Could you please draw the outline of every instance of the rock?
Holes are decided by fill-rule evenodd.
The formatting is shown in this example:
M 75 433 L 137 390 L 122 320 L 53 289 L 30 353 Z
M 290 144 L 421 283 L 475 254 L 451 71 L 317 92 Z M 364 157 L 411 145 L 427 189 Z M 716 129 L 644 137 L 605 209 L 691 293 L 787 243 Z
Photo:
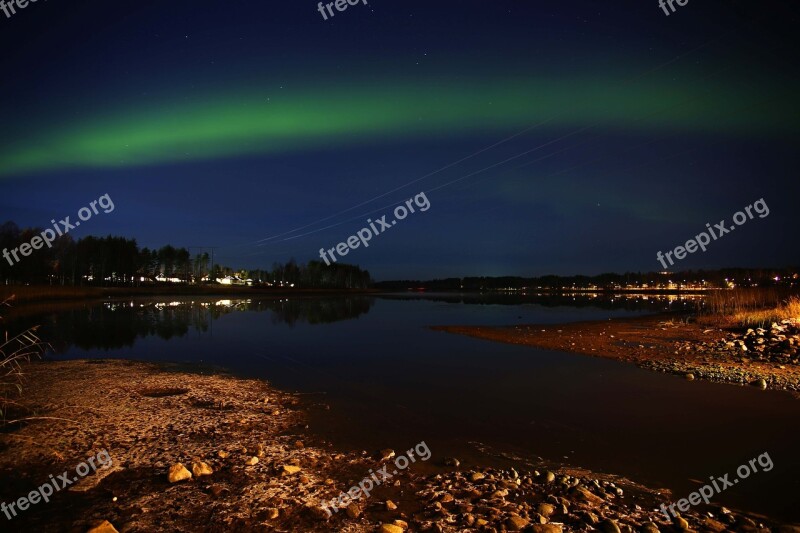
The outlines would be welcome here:
M 221 450 L 217 454 L 219 458 L 224 459 L 228 457 L 230 455 L 229 452 L 228 452 Z
M 690 530 L 689 524 L 688 523 L 685 519 L 680 516 L 674 516 L 672 522 L 673 520 L 673 523 L 678 529 L 682 531 L 686 531 Z
M 726 525 L 709 517 L 706 517 L 703 522 L 703 526 L 707 529 L 715 532 L 720 533 L 726 529 L 728 529 Z
M 660 533 L 660 531 L 657 526 L 657 525 L 651 522 L 643 525 L 641 529 L 641 533 Z
M 359 517 L 362 513 L 362 509 L 360 505 L 356 503 L 350 503 L 346 509 L 346 513 L 349 518 L 355 519 Z
M 397 510 L 397 506 L 393 501 L 389 500 L 388 499 L 385 503 L 386 510 L 388 511 L 392 511 Z
M 530 517 L 531 521 L 535 523 L 544 524 L 548 523 L 548 519 L 544 516 L 538 513 L 534 512 Z
M 598 524 L 597 527 L 599 530 L 605 533 L 622 533 L 617 523 L 613 520 L 609 519 L 605 519 Z
M 441 497 L 439 501 L 442 503 L 449 503 L 455 500 L 451 493 L 444 493 Z
M 594 494 L 587 489 L 583 487 L 576 487 L 569 492 L 577 500 L 595 504 L 600 504 L 604 502 L 604 499 Z
M 301 471 L 301 467 L 293 465 L 283 465 L 282 468 L 282 472 L 285 474 L 290 475 L 295 474 Z
M 690 381 L 695 379 L 695 375 L 692 373 L 687 373 L 686 375 L 685 373 L 685 378 Z
M 394 449 L 386 449 L 380 450 L 381 461 L 386 461 L 395 457 L 396 455 Z
M 176 464 L 169 468 L 168 479 L 170 483 L 174 483 L 192 478 L 192 474 L 186 469 L 184 465 L 180 463 L 176 463 Z
M 548 482 L 553 482 L 555 479 L 555 474 L 552 472 L 548 471 L 544 473 L 545 479 L 545 481 Z
M 409 526 L 407 522 L 403 520 L 397 519 L 393 521 L 393 525 L 400 527 L 404 530 L 408 530 Z
M 257 456 L 253 456 L 246 460 L 245 464 L 249 466 L 253 466 L 257 464 L 259 462 L 259 458 Z
M 596 525 L 600 520 L 598 516 L 594 513 L 590 511 L 580 511 L 577 515 L 585 522 L 589 524 Z
M 301 449 L 305 448 L 304 447 L 304 445 L 303 441 L 297 440 L 294 444 L 296 448 Z
M 452 457 L 448 458 L 445 458 L 443 463 L 447 466 L 456 467 L 456 468 L 460 466 L 460 462 L 457 458 L 453 458 Z
M 208 487 L 208 491 L 217 499 L 230 493 L 230 490 L 220 485 L 215 484 Z
M 743 529 L 747 527 L 751 528 L 755 528 L 756 524 L 753 520 L 748 517 L 744 516 L 739 516 L 737 519 L 737 524 L 736 524 L 739 529 Z
M 484 474 L 480 472 L 473 472 L 470 476 L 470 481 L 475 482 L 479 481 L 485 478 Z
M 389 524 L 383 523 L 379 529 L 379 533 L 403 533 L 403 528 L 399 526 L 393 524 Z
M 267 511 L 267 515 L 268 519 L 273 520 L 277 518 L 278 518 L 279 514 L 280 514 L 279 509 L 275 508 L 269 508 Z
M 763 390 L 767 388 L 767 384 L 765 380 L 763 379 L 759 379 L 754 382 L 753 381 L 753 385 Z
M 115 529 L 113 525 L 107 520 L 103 520 L 99 525 L 88 530 L 87 533 L 119 533 L 117 529 Z
M 535 511 L 541 515 L 545 517 L 549 517 L 554 514 L 556 509 L 553 504 L 545 503 L 541 503 L 535 507 Z
M 192 465 L 192 472 L 195 477 L 207 476 L 213 474 L 213 470 L 206 462 L 201 461 L 199 462 L 194 462 Z
M 528 527 L 527 531 L 534 533 L 562 533 L 563 530 L 561 524 L 533 524 Z
M 506 520 L 505 525 L 509 531 L 522 531 L 529 523 L 529 521 L 517 515 L 512 515 Z
M 304 514 L 316 520 L 321 521 L 327 521 L 330 517 L 328 511 L 319 506 L 312 503 L 306 503 L 303 509 Z

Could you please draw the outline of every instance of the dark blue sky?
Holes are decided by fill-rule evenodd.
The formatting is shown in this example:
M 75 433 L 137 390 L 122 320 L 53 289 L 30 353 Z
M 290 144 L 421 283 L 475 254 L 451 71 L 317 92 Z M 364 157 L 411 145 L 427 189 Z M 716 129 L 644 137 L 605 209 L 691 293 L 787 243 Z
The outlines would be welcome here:
M 0 149 L 0 222 L 10 219 L 23 226 L 48 226 L 108 192 L 116 210 L 90 219 L 73 236 L 113 234 L 136 238 L 141 246 L 217 246 L 217 259 L 231 267 L 267 267 L 276 261 L 312 259 L 354 233 L 411 196 L 425 190 L 431 209 L 410 216 L 345 259 L 368 269 L 378 279 L 479 275 L 596 274 L 604 271 L 657 270 L 656 252 L 669 250 L 762 197 L 771 210 L 677 264 L 679 268 L 800 265 L 796 218 L 798 142 L 797 8 L 778 2 L 730 2 L 720 6 L 694 0 L 667 17 L 655 1 L 528 3 L 515 1 L 405 2 L 369 0 L 323 21 L 315 2 L 234 1 L 94 2 L 36 2 L 8 18 L 0 12 L 0 121 L 4 140 Z M 256 241 L 286 233 L 259 246 Z

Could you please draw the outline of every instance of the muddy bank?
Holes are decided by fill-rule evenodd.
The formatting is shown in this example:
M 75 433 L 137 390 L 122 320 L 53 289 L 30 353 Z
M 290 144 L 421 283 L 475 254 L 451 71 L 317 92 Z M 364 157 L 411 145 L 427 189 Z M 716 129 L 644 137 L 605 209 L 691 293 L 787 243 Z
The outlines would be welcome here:
M 792 391 L 796 396 L 800 390 L 800 365 L 796 359 L 766 358 L 752 351 L 743 352 L 728 344 L 737 342 L 743 335 L 708 324 L 682 321 L 672 314 L 553 325 L 535 325 L 500 327 L 437 326 L 432 329 L 500 342 L 608 358 L 633 363 L 643 368 L 685 376 L 690 378 Z
M 188 372 L 183 367 L 116 361 L 39 362 L 26 367 L 26 390 L 15 416 L 40 417 L 5 427 L 0 434 L 0 502 L 12 503 L 61 473 L 75 480 L 54 493 L 48 502 L 39 501 L 9 519 L 0 514 L 3 531 L 88 531 L 106 521 L 119 532 L 186 531 L 382 531 L 393 533 L 404 531 L 601 531 L 759 530 L 770 521 L 720 508 L 692 509 L 672 524 L 657 507 L 674 502 L 669 495 L 638 486 L 627 480 L 580 471 L 548 471 L 544 469 L 486 468 L 431 454 L 423 470 L 412 464 L 398 473 L 400 450 L 338 453 L 306 431 L 304 405 L 299 396 L 275 390 L 262 381 L 240 379 L 217 373 Z M 381 469 L 390 475 L 365 498 L 340 502 L 341 509 L 328 516 L 322 505 Z M 77 466 L 106 452 L 111 466 L 84 474 Z M 187 478 L 171 483 L 169 471 Z

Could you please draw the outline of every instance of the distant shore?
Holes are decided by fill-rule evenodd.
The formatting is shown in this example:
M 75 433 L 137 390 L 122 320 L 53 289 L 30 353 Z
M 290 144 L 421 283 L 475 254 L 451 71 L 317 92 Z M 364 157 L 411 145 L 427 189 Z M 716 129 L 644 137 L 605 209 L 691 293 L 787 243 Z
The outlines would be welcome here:
M 794 364 L 782 364 L 771 361 L 760 361 L 750 352 L 733 353 L 729 350 L 714 349 L 735 335 L 721 328 L 681 320 L 680 316 L 673 314 L 561 324 L 533 325 L 499 327 L 461 326 L 433 326 L 434 330 L 465 335 L 493 341 L 608 358 L 631 363 L 647 369 L 684 376 L 689 379 L 702 379 L 717 382 L 759 386 L 763 388 L 787 390 L 800 398 L 800 367 L 795 360 Z
M 367 294 L 379 292 L 373 289 L 318 289 L 296 288 L 266 288 L 239 286 L 207 285 L 188 285 L 125 287 L 89 287 L 26 285 L 0 285 L 0 301 L 14 295 L 16 304 L 35 301 L 84 300 L 124 297 L 169 296 L 207 296 L 240 297 L 305 296 L 331 296 L 357 294 Z

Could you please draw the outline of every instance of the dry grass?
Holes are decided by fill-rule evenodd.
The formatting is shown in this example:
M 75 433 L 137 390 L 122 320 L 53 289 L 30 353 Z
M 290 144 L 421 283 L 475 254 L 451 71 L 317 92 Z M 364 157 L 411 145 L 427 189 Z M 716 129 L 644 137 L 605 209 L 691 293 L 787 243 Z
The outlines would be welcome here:
M 713 315 L 732 315 L 745 311 L 775 308 L 781 304 L 791 294 L 777 288 L 771 287 L 767 288 L 739 288 L 731 290 L 722 290 L 712 291 L 705 297 L 705 311 Z
M 731 318 L 733 322 L 743 327 L 768 327 L 774 322 L 779 322 L 786 319 L 790 319 L 800 323 L 800 297 L 795 296 L 790 298 L 782 304 L 772 308 L 741 311 L 733 314 Z
M 46 350 L 48 345 L 42 342 L 36 333 L 38 325 L 11 337 L 5 332 L 4 339 L 0 341 L 0 420 L 4 420 L 9 408 L 18 404 L 11 396 L 21 394 L 24 374 L 22 364 L 30 361 L 32 357 L 40 357 Z M 1 302 L 0 306 L 10 306 L 10 302 L 15 297 L 11 297 Z

